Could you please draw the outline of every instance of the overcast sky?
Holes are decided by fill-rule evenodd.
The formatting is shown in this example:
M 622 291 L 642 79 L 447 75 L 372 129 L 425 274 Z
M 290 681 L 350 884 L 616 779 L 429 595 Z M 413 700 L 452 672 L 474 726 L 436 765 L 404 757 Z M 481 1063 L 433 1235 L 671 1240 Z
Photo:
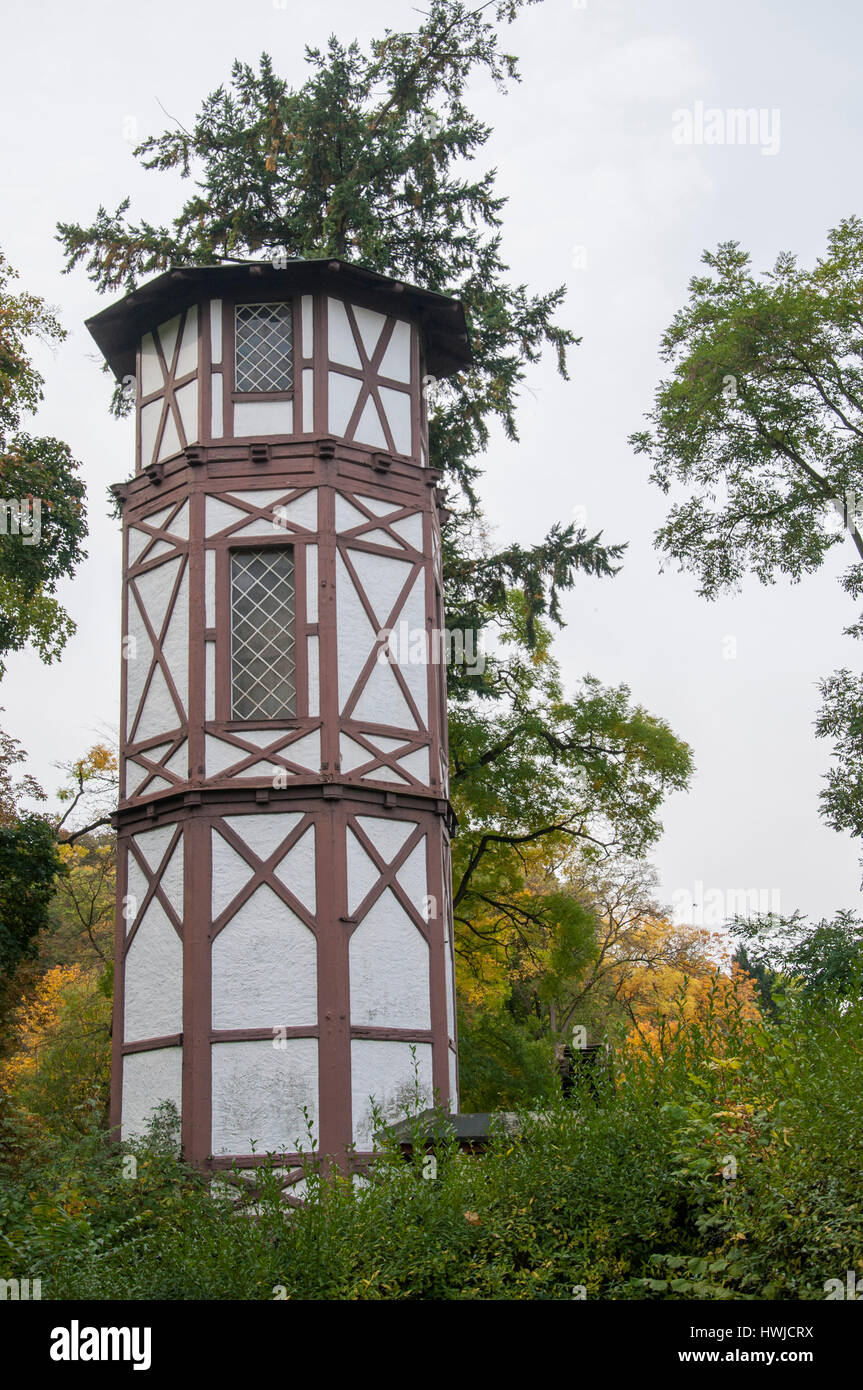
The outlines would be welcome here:
M 566 623 L 555 648 L 571 689 L 585 673 L 630 686 L 634 697 L 694 748 L 697 771 L 689 792 L 671 797 L 664 811 L 665 834 L 654 856 L 666 902 L 745 889 L 772 906 L 821 916 L 859 902 L 857 848 L 819 821 L 818 795 L 830 748 L 814 738 L 818 678 L 860 657 L 842 631 L 858 614 L 835 580 L 853 557 L 846 542 L 823 572 L 797 586 L 747 584 L 740 596 L 711 604 L 697 598 L 692 578 L 660 571 L 651 538 L 667 506 L 625 441 L 642 422 L 662 370 L 656 347 L 707 247 L 736 238 L 765 269 L 782 249 L 809 263 L 824 250 L 826 230 L 861 208 L 856 183 L 863 133 L 859 70 L 863 10 L 850 0 L 726 0 L 720 5 L 702 0 L 544 0 L 507 31 L 506 46 L 519 55 L 523 81 L 504 98 L 483 82 L 472 92 L 477 110 L 496 129 L 483 161 L 499 169 L 499 191 L 509 196 L 503 247 L 515 278 L 537 291 L 568 283 L 562 320 L 582 337 L 567 384 L 556 377 L 551 359 L 531 371 L 523 397 L 519 445 L 496 438 L 485 461 L 484 502 L 499 541 L 538 542 L 553 521 L 576 519 L 629 546 L 623 571 L 615 580 L 582 580 L 564 602 Z M 29 750 L 31 770 L 53 791 L 59 779 L 53 765 L 82 753 L 119 716 L 120 536 L 107 511 L 106 488 L 132 472 L 132 425 L 108 417 L 108 386 L 83 320 L 104 305 L 82 271 L 62 278 L 56 220 L 91 220 L 100 202 L 112 210 L 128 192 L 134 215 L 159 223 L 177 211 L 178 180 L 138 169 L 131 146 L 167 124 L 162 108 L 188 125 L 206 94 L 227 79 L 234 57 L 252 62 L 265 49 L 288 80 L 303 81 L 303 46 L 416 26 L 419 12 L 402 0 L 335 0 L 325 6 L 275 0 L 122 6 L 94 0 L 65 5 L 37 1 L 6 9 L 0 97 L 0 242 L 25 287 L 56 305 L 70 338 L 56 353 L 39 353 L 48 384 L 37 428 L 65 439 L 84 466 L 90 513 L 89 559 L 60 594 L 79 627 L 61 662 L 49 669 L 28 653 L 13 656 L 0 689 L 3 726 Z M 679 143 L 680 115 L 740 107 L 764 110 L 763 131 L 752 145 Z

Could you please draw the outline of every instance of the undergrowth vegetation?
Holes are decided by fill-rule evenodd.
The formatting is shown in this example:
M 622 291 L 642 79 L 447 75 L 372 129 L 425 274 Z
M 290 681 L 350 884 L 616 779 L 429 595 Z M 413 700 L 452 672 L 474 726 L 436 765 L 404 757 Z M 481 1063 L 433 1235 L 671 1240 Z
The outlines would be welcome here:
M 14 1106 L 5 1105 L 0 1201 L 0 1277 L 42 1278 L 42 1298 L 209 1300 L 504 1299 L 824 1299 L 826 1282 L 863 1269 L 860 1170 L 863 1100 L 859 1079 L 863 1040 L 863 1010 L 859 1003 L 817 1009 L 790 998 L 772 1023 L 723 1012 L 677 1026 L 651 1044 L 614 1053 L 605 1074 L 522 1116 L 517 1137 L 498 1124 L 486 1151 L 469 1155 L 443 1134 L 429 1160 L 416 1111 L 412 1159 L 389 1142 L 364 1183 L 325 1174 L 314 1150 L 307 1157 L 304 1205 L 286 1209 L 276 1169 L 260 1168 L 253 1192 L 242 1176 L 216 1185 L 182 1164 L 170 1109 L 156 1113 L 147 1140 L 116 1149 L 95 1120 L 89 1132 L 70 1137 L 59 1116 L 35 1134 L 17 1135 Z

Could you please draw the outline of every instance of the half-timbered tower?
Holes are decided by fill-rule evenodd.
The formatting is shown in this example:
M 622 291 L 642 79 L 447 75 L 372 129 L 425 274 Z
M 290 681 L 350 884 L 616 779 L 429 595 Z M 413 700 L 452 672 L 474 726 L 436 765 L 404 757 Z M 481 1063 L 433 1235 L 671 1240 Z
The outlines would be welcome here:
M 159 1100 L 177 1103 L 186 1157 L 216 1168 L 276 1151 L 290 1164 L 310 1144 L 306 1115 L 321 1155 L 371 1152 L 374 1104 L 395 1117 L 417 1078 L 423 1095 L 458 1108 L 450 891 L 445 674 L 443 661 L 439 476 L 429 468 L 424 382 L 453 373 L 470 360 L 462 305 L 335 260 L 176 269 L 155 278 L 88 322 L 112 370 L 135 397 L 136 471 L 114 490 L 122 502 L 124 559 L 121 775 L 112 1123 L 126 1136 L 141 1132 Z

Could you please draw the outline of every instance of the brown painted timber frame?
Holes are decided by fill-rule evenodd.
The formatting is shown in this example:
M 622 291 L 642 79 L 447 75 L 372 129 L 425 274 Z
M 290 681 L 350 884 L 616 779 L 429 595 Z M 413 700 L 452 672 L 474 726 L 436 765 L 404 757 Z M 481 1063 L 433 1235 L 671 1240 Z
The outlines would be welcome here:
M 111 1124 L 119 1127 L 122 1102 L 122 1058 L 129 1053 L 183 1045 L 183 1147 L 188 1160 L 214 1169 L 260 1162 L 252 1155 L 211 1155 L 211 1050 L 214 1042 L 271 1038 L 274 1030 L 214 1030 L 211 1025 L 211 944 L 220 926 L 210 918 L 211 828 L 225 816 L 265 810 L 303 810 L 316 824 L 318 1007 L 315 1027 L 287 1029 L 287 1036 L 317 1038 L 319 1054 L 319 1152 L 341 1160 L 351 1135 L 350 1046 L 355 1037 L 431 1042 L 434 1087 L 444 1102 L 450 1096 L 449 1059 L 458 1041 L 447 1025 L 444 942 L 450 892 L 445 877 L 453 820 L 440 772 L 446 760 L 445 682 L 432 664 L 428 669 L 429 782 L 394 786 L 367 773 L 340 771 L 339 736 L 362 737 L 339 711 L 335 613 L 336 556 L 344 538 L 335 534 L 334 503 L 336 490 L 378 498 L 423 515 L 423 548 L 413 559 L 432 570 L 425 587 L 427 629 L 442 628 L 441 578 L 432 564 L 432 528 L 439 539 L 438 475 L 400 457 L 371 455 L 369 450 L 322 435 L 227 441 L 192 447 L 115 489 L 124 502 L 124 524 L 151 533 L 152 539 L 127 571 L 127 585 L 166 556 L 148 562 L 147 552 L 170 535 L 171 518 L 189 501 L 189 541 L 167 540 L 181 557 L 173 598 L 187 565 L 190 609 L 188 719 L 140 745 L 126 743 L 125 689 L 122 713 L 122 764 L 130 753 L 146 768 L 147 746 L 172 742 L 166 760 L 188 739 L 189 777 L 168 772 L 151 758 L 152 773 L 171 783 L 170 789 L 148 793 L 145 781 L 133 795 L 124 794 L 115 816 L 121 851 L 127 851 L 134 833 L 170 824 L 184 832 L 184 914 L 167 913 L 183 943 L 183 1034 L 123 1042 L 123 963 L 132 935 L 118 909 Z M 323 733 L 320 771 L 292 771 L 287 786 L 276 790 L 265 777 L 205 776 L 205 734 L 239 736 L 238 721 L 227 719 L 217 696 L 216 719 L 206 720 L 205 643 L 216 641 L 218 690 L 225 691 L 225 654 L 229 652 L 229 614 L 224 591 L 226 564 L 218 565 L 215 626 L 205 626 L 205 543 L 225 556 L 239 544 L 318 545 L 318 624 L 308 624 L 297 594 L 298 633 L 320 637 L 320 712 L 312 717 L 298 690 L 306 690 L 305 673 L 299 669 L 296 719 L 242 723 L 242 728 L 304 733 L 319 727 Z M 417 821 L 419 827 L 389 870 L 382 862 L 374 894 L 382 893 L 422 832 L 426 835 L 428 893 L 436 905 L 427 922 L 408 904 L 409 915 L 430 944 L 430 1030 L 355 1028 L 350 1021 L 348 950 L 357 915 L 348 916 L 345 837 L 356 813 Z M 253 490 L 256 486 L 297 491 L 318 489 L 318 531 L 239 539 L 205 537 L 205 497 Z M 308 914 L 271 873 L 271 866 L 258 862 L 247 892 L 266 882 L 310 925 Z M 391 556 L 397 552 L 346 534 L 352 547 Z M 126 895 L 126 852 L 119 853 L 118 905 Z M 252 744 L 247 760 L 286 761 Z M 147 527 L 144 517 L 172 507 L 162 526 Z M 286 1152 L 283 1163 L 298 1172 L 299 1154 Z M 128 593 L 124 591 L 123 631 L 128 632 Z M 381 733 L 406 733 L 381 724 Z M 355 1155 L 361 1166 L 369 1154 Z

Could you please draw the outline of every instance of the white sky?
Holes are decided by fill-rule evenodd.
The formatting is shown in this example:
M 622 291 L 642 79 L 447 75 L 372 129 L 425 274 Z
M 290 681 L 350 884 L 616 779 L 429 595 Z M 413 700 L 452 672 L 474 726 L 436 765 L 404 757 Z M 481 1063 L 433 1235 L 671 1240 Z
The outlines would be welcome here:
M 582 580 L 564 602 L 567 624 L 556 645 L 570 689 L 587 671 L 609 684 L 627 682 L 635 698 L 693 746 L 698 770 L 690 791 L 666 803 L 664 836 L 655 857 L 665 900 L 743 888 L 818 917 L 859 901 L 856 845 L 822 825 L 816 804 L 829 746 L 813 737 L 818 679 L 859 656 L 841 630 L 858 616 L 834 577 L 854 558 L 846 546 L 834 552 L 828 569 L 798 586 L 749 583 L 739 597 L 712 604 L 696 598 L 692 579 L 659 571 L 651 539 L 666 504 L 625 441 L 641 423 L 662 370 L 656 349 L 706 246 L 737 238 L 763 269 L 785 248 L 809 263 L 823 250 L 827 229 L 861 208 L 851 175 L 858 166 L 863 115 L 858 72 L 863 13 L 851 0 L 725 0 L 721 6 L 701 0 L 545 0 L 507 31 L 506 46 L 519 55 L 523 81 L 506 99 L 480 83 L 474 103 L 496 130 L 481 162 L 499 169 L 499 189 L 510 197 L 503 246 L 515 279 L 538 291 L 569 283 L 562 319 L 585 341 L 573 354 L 570 384 L 556 378 L 551 360 L 531 371 L 523 401 L 519 445 L 496 439 L 488 454 L 483 499 L 500 540 L 539 541 L 552 523 L 586 509 L 588 527 L 630 545 L 623 572 L 614 580 Z M 233 57 L 253 62 L 264 49 L 291 80 L 304 79 L 303 46 L 415 26 L 418 11 L 402 0 L 330 1 L 326 8 L 269 0 L 124 6 L 93 0 L 66 5 L 33 2 L 6 11 L 0 94 L 0 242 L 25 287 L 57 306 L 70 338 L 57 353 L 41 355 L 48 384 L 37 428 L 65 439 L 83 464 L 89 493 L 89 558 L 61 595 L 79 626 L 61 663 L 49 668 L 27 653 L 12 657 L 0 691 L 3 726 L 28 747 L 32 770 L 53 790 L 56 761 L 77 756 L 118 718 L 120 532 L 107 514 L 106 488 L 132 471 L 131 425 L 107 416 L 108 386 L 83 320 L 104 305 L 82 271 L 62 278 L 56 220 L 91 221 L 100 202 L 111 210 L 129 192 L 133 215 L 158 223 L 177 211 L 178 180 L 140 170 L 131 156 L 130 129 L 140 139 L 168 124 L 160 105 L 188 124 L 206 94 L 228 78 Z M 700 102 L 707 108 L 757 107 L 781 113 L 779 153 L 765 157 L 757 146 L 674 144 L 672 113 Z M 737 659 L 724 659 L 727 637 L 737 639 Z

